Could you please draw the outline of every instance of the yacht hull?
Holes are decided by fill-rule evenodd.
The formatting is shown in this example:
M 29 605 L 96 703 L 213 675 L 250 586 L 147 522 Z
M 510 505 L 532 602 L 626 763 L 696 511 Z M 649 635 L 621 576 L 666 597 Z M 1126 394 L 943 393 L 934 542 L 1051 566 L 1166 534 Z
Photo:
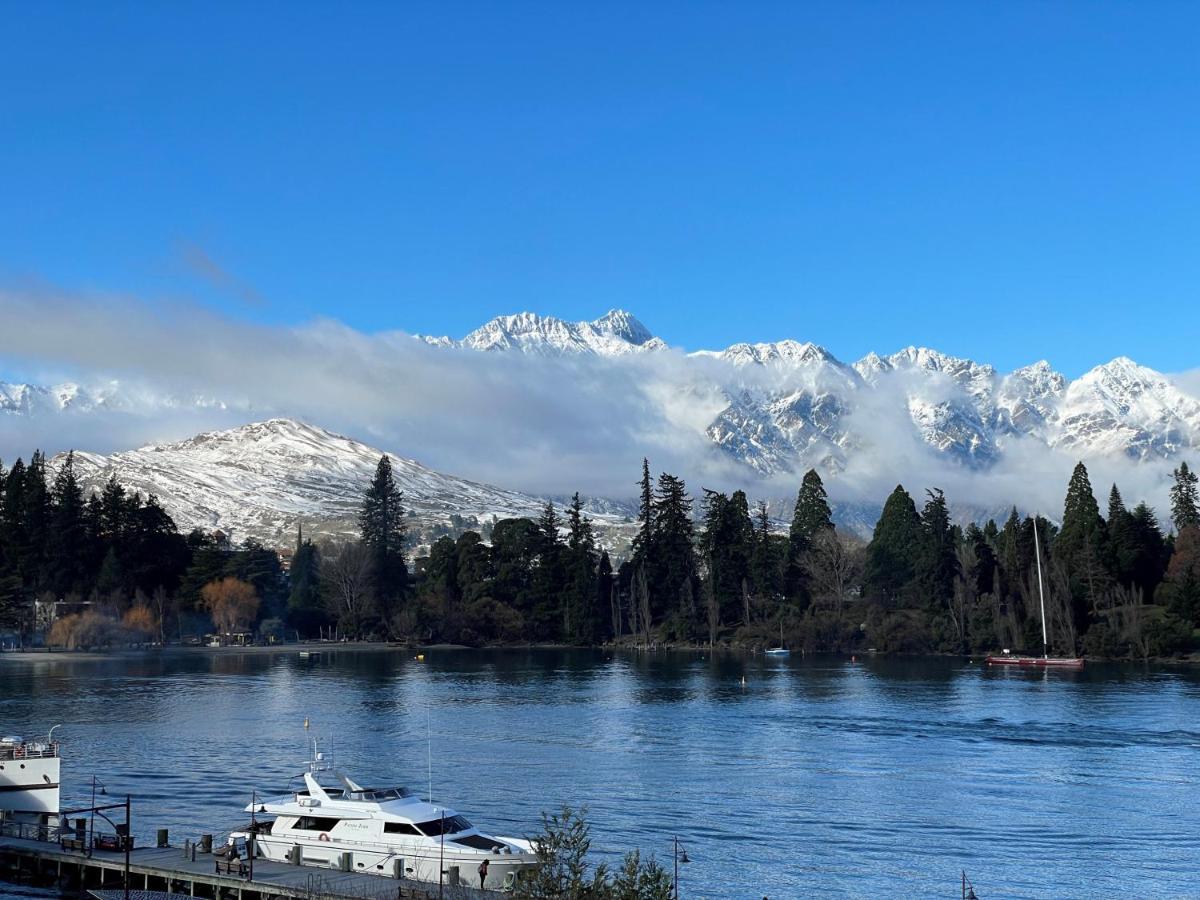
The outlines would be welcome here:
M 0 761 L 0 811 L 15 814 L 32 814 L 36 815 L 57 814 L 59 810 L 59 773 L 60 761 L 57 756 L 31 757 L 10 755 Z
M 535 864 L 536 858 L 532 851 L 519 854 L 492 854 L 459 850 L 448 840 L 443 852 L 437 847 L 382 847 L 338 841 L 298 840 L 261 834 L 254 839 L 258 857 L 278 862 L 295 863 L 299 853 L 299 865 L 338 870 L 342 869 L 344 854 L 349 854 L 349 871 L 435 883 L 439 882 L 439 871 L 444 872 L 445 883 L 452 884 L 456 880 L 470 887 L 479 887 L 478 867 L 485 858 L 490 862 L 484 888 L 499 889 L 505 886 L 510 873 L 517 873 Z M 502 838 L 507 843 L 526 844 L 510 838 Z
M 1078 669 L 1084 667 L 1084 659 L 1080 658 L 1017 657 L 1013 656 L 990 656 L 986 658 L 987 665 L 999 665 L 1040 668 L 1071 668 Z

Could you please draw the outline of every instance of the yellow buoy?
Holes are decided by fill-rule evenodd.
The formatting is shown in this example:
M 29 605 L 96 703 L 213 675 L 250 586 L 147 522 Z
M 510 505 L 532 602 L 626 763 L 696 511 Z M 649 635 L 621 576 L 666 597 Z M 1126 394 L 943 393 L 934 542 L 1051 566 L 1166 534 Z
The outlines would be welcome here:
M 425 657 L 424 658 L 424 654 L 419 654 L 414 658 L 418 661 L 424 661 Z

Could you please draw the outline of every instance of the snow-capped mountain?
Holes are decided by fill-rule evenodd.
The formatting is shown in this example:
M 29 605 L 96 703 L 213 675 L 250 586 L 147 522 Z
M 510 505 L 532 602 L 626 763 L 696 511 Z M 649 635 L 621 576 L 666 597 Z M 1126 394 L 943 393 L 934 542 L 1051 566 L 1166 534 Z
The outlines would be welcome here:
M 1004 375 L 989 365 L 912 345 L 886 357 L 872 353 L 849 366 L 813 342 L 737 343 L 721 351 L 695 350 L 687 358 L 712 364 L 705 370 L 726 402 L 704 431 L 718 449 L 760 474 L 769 475 L 817 466 L 834 473 L 845 468 L 853 455 L 883 450 L 872 426 L 881 408 L 900 415 L 918 440 L 938 454 L 974 469 L 985 469 L 1000 459 L 1013 440 L 1029 439 L 1082 456 L 1121 456 L 1136 460 L 1168 458 L 1200 444 L 1200 403 L 1163 375 L 1122 357 L 1100 366 L 1071 383 L 1044 360 Z M 458 342 L 438 338 L 437 345 L 544 356 L 586 353 L 609 356 L 669 348 L 630 314 L 616 309 L 594 323 L 572 323 L 528 313 L 498 318 Z
M 429 344 L 440 347 L 456 347 L 481 351 L 515 351 L 538 355 L 589 354 L 600 356 L 619 356 L 631 353 L 664 350 L 668 345 L 651 334 L 647 328 L 630 313 L 620 310 L 613 310 L 591 322 L 570 322 L 550 316 L 541 316 L 528 312 L 496 317 L 458 342 L 446 337 L 421 337 Z
M 914 346 L 885 356 L 872 353 L 850 364 L 815 343 L 787 340 L 686 353 L 670 347 L 627 311 L 613 310 L 593 321 L 573 322 L 526 312 L 496 318 L 461 339 L 418 337 L 427 347 L 400 341 L 414 352 L 395 368 L 397 383 L 424 360 L 436 359 L 442 371 L 464 371 L 463 390 L 471 389 L 471 371 L 484 371 L 481 392 L 494 391 L 497 369 L 519 373 L 506 382 L 510 396 L 525 384 L 521 371 L 544 384 L 590 372 L 602 391 L 621 385 L 605 398 L 605 424 L 628 415 L 651 423 L 630 439 L 649 433 L 664 443 L 692 448 L 724 467 L 732 460 L 748 478 L 797 475 L 813 465 L 829 475 L 855 470 L 855 462 L 901 457 L 953 463 L 969 471 L 987 472 L 1016 447 L 1058 449 L 1076 458 L 1135 461 L 1171 460 L 1200 446 L 1200 400 L 1164 375 L 1120 357 L 1071 381 L 1043 361 L 1003 374 L 990 365 Z M 151 422 L 159 410 L 224 409 L 220 424 L 277 414 L 325 419 L 305 411 L 302 397 L 260 401 L 249 384 L 237 399 L 206 396 L 203 384 L 190 396 L 107 380 L 92 384 L 64 384 L 52 387 L 0 383 L 0 417 L 101 416 L 108 412 L 134 413 Z M 490 423 L 465 421 L 460 431 L 484 442 Z M 406 417 L 405 396 L 398 394 L 395 416 Z M 473 370 L 466 357 L 473 353 L 488 354 Z M 536 409 L 528 409 L 530 422 L 543 422 Z M 571 366 L 555 366 L 558 359 L 571 360 Z M 515 416 L 527 414 L 517 403 Z
M 64 383 L 47 387 L 27 384 L 11 384 L 0 382 L 0 412 L 19 414 L 41 414 L 67 411 L 86 412 L 102 409 L 115 409 L 125 405 L 116 382 L 88 389 L 74 383 Z
M 251 537 L 273 546 L 288 545 L 300 524 L 308 534 L 338 538 L 356 533 L 361 498 L 384 452 L 363 443 L 292 419 L 273 419 L 223 431 L 203 433 L 176 443 L 149 446 L 105 456 L 76 451 L 74 467 L 86 491 L 99 490 L 112 475 L 128 489 L 155 495 L 182 530 L 222 531 L 236 541 Z M 546 500 L 433 471 L 415 461 L 389 454 L 410 518 L 410 532 L 419 540 L 457 516 L 476 527 L 510 516 L 537 517 Z M 602 526 L 617 526 L 625 518 L 608 508 L 601 508 L 597 521 Z M 65 458 L 61 453 L 50 462 L 54 471 Z

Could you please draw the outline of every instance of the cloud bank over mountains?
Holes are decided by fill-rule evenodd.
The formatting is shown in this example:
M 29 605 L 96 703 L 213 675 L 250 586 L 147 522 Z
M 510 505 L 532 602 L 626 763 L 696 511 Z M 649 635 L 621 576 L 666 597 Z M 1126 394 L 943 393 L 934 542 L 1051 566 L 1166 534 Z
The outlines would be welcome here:
M 0 315 L 15 326 L 0 331 L 0 370 L 22 374 L 22 383 L 0 383 L 0 454 L 7 460 L 38 445 L 52 452 L 71 447 L 104 453 L 278 416 L 305 420 L 414 458 L 440 471 L 543 496 L 579 490 L 591 496 L 627 498 L 646 454 L 655 469 L 682 473 L 694 490 L 744 488 L 754 496 L 786 498 L 810 465 L 820 469 L 835 500 L 876 503 L 899 481 L 915 493 L 935 485 L 959 502 L 989 509 L 1012 502 L 1056 513 L 1075 460 L 1086 459 L 1099 492 L 1117 480 L 1128 498 L 1163 505 L 1165 477 L 1200 444 L 1200 379 L 1193 373 L 1171 378 L 1120 357 L 1070 381 L 1042 361 L 1006 374 L 986 364 L 912 347 L 848 364 L 816 344 L 790 340 L 692 352 L 670 347 L 630 314 L 617 309 L 592 322 L 571 323 L 527 313 L 498 317 L 460 340 L 392 332 L 366 334 L 329 319 L 292 327 L 249 324 L 185 306 L 156 310 L 128 299 L 11 292 L 0 294 Z

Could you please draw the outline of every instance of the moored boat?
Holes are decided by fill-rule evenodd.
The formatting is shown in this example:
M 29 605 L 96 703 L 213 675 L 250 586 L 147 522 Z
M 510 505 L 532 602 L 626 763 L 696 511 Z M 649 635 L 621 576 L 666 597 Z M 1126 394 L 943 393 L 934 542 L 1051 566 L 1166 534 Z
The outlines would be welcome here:
M 1084 667 L 1084 659 L 1080 657 L 1051 657 L 1048 653 L 1049 647 L 1045 608 L 1045 602 L 1038 532 L 1038 517 L 1034 519 L 1034 542 L 1043 639 L 1043 657 L 1012 655 L 1006 648 L 1000 656 L 987 656 L 985 662 L 989 665 L 1006 665 L 1041 668 L 1067 668 L 1078 669 Z
M 0 830 L 13 836 L 29 837 L 42 836 L 46 828 L 57 827 L 60 801 L 60 769 L 59 746 L 50 734 L 43 740 L 26 740 L 17 736 L 0 737 Z
M 254 815 L 272 817 L 230 837 L 236 842 L 252 835 L 256 856 L 271 860 L 429 882 L 461 883 L 473 887 L 480 885 L 481 864 L 485 862 L 483 888 L 511 889 L 524 871 L 538 862 L 532 844 L 525 839 L 491 836 L 480 831 L 454 809 L 422 800 L 403 787 L 365 788 L 333 768 L 315 747 L 309 770 L 302 774 L 303 787 L 288 795 L 260 801 L 245 808 Z

